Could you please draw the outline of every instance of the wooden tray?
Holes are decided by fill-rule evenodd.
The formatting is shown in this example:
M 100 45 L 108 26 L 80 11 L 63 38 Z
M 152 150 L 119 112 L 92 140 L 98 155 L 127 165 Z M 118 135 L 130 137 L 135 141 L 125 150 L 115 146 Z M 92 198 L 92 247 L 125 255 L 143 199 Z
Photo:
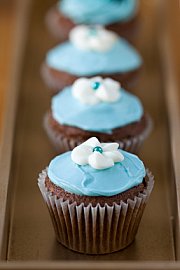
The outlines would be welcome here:
M 47 10 L 55 1 L 47 0 L 26 0 L 20 1 L 11 1 L 17 8 L 15 12 L 17 17 L 15 29 L 14 52 L 12 59 L 12 67 L 6 107 L 6 111 L 3 123 L 3 134 L 1 146 L 0 167 L 1 172 L 0 183 L 1 187 L 0 194 L 0 246 L 1 256 L 0 269 L 150 269 L 179 269 L 180 265 L 178 261 L 180 257 L 179 238 L 179 191 L 180 169 L 178 165 L 180 155 L 178 139 L 180 132 L 179 96 L 176 78 L 176 55 L 175 50 L 171 53 L 176 37 L 175 32 L 170 30 L 178 23 L 170 19 L 178 17 L 178 1 L 161 1 L 155 0 L 149 1 L 141 0 L 141 14 L 142 26 L 136 44 L 144 59 L 144 68 L 139 83 L 133 91 L 142 99 L 144 106 L 154 119 L 154 129 L 150 137 L 146 142 L 140 156 L 148 167 L 154 172 L 156 182 L 154 190 L 144 214 L 135 242 L 125 250 L 113 254 L 94 256 L 78 254 L 65 248 L 56 242 L 51 222 L 37 186 L 38 173 L 47 166 L 50 160 L 55 154 L 48 140 L 42 127 L 42 118 L 50 103 L 50 96 L 41 79 L 39 69 L 46 51 L 56 43 L 48 33 L 44 24 L 44 17 Z M 171 21 L 170 25 L 165 25 L 165 21 Z

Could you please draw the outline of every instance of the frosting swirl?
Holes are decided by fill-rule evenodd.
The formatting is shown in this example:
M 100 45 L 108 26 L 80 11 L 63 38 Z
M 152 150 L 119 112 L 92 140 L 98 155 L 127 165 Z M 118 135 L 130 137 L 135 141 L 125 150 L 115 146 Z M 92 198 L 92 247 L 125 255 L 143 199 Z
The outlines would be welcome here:
M 104 52 L 110 50 L 111 48 L 117 40 L 118 36 L 113 32 L 105 29 L 101 26 L 94 26 L 80 25 L 75 27 L 70 31 L 69 38 L 70 42 L 75 45 L 75 46 L 81 50 L 93 51 L 100 52 Z
M 121 150 L 117 150 L 124 156 L 124 160 L 120 162 L 115 163 L 112 167 L 106 169 L 100 170 L 95 169 L 88 165 L 78 165 L 72 161 L 71 156 L 71 152 L 67 152 L 63 154 L 58 156 L 51 161 L 48 168 L 48 176 L 53 183 L 58 186 L 71 193 L 82 195 L 93 196 L 112 196 L 125 191 L 143 182 L 143 178 L 145 177 L 145 168 L 141 160 L 136 156 L 130 153 Z
M 82 23 L 87 24 L 99 24 L 106 25 L 117 22 L 125 22 L 129 20 L 134 17 L 137 12 L 138 6 L 138 1 L 136 0 L 95 0 L 92 4 L 92 0 L 63 0 L 58 3 L 59 9 L 62 13 L 73 21 L 78 24 Z

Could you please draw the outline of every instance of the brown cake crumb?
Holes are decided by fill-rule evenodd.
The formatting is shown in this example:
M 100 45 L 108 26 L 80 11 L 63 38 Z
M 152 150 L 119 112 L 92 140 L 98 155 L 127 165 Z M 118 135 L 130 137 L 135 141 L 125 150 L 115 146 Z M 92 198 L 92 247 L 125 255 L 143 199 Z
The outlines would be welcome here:
M 95 206 L 99 203 L 102 207 L 103 206 L 107 203 L 110 207 L 111 206 L 115 203 L 120 205 L 120 201 L 125 201 L 126 203 L 127 199 L 132 199 L 140 193 L 145 189 L 146 185 L 145 178 L 142 183 L 134 187 L 129 189 L 126 191 L 113 196 L 87 196 L 83 195 L 83 196 L 71 193 L 66 191 L 60 187 L 57 186 L 53 183 L 51 181 L 47 176 L 45 180 L 45 185 L 48 190 L 53 194 L 51 195 L 55 195 L 59 198 L 62 198 L 64 201 L 69 200 L 70 203 L 76 202 L 77 206 L 83 202 L 86 207 L 90 202 L 93 206 Z
M 62 125 L 57 122 L 53 117 L 51 112 L 50 111 L 47 117 L 48 117 L 48 125 L 50 129 L 54 131 L 54 133 L 59 134 L 63 137 L 65 137 L 69 139 L 74 139 L 74 138 L 78 141 L 85 141 L 91 137 L 97 137 L 100 141 L 104 142 L 117 141 L 124 139 L 128 139 L 132 137 L 136 136 L 140 134 L 144 131 L 147 126 L 147 116 L 148 115 L 144 114 L 141 119 L 137 122 L 132 123 L 123 127 L 117 128 L 112 130 L 112 134 L 109 134 L 97 132 L 86 131 L 82 129 L 75 127 L 66 125 Z

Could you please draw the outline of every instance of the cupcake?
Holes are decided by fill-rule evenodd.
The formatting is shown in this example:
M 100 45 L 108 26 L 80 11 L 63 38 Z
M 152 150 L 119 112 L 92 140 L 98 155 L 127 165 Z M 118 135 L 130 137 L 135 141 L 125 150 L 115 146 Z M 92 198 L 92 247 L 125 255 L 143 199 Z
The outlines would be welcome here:
M 102 25 L 108 29 L 111 30 L 128 39 L 132 39 L 137 32 L 138 28 L 138 0 L 97 0 L 92 2 L 92 0 L 63 0 L 60 1 L 48 11 L 46 18 L 47 24 L 52 34 L 60 40 L 66 40 L 70 31 L 75 26 L 80 24 L 93 25 Z
M 114 141 L 119 143 L 121 148 L 130 152 L 138 152 L 139 148 L 149 133 L 152 125 L 149 115 L 145 112 L 139 99 L 132 94 L 121 88 L 120 83 L 110 78 L 92 77 L 94 78 L 80 78 L 75 81 L 72 86 L 68 86 L 52 98 L 51 105 L 51 109 L 46 114 L 44 120 L 45 129 L 51 141 L 59 153 L 71 150 L 76 146 L 89 138 L 93 136 L 98 136 L 102 142 Z
M 39 187 L 50 213 L 56 236 L 59 242 L 70 249 L 83 253 L 92 254 L 102 254 L 114 252 L 123 249 L 132 243 L 135 238 L 142 215 L 150 194 L 152 190 L 154 182 L 152 174 L 145 168 L 142 161 L 135 155 L 118 149 L 118 143 L 100 143 L 98 139 L 94 137 L 74 148 L 72 152 L 67 152 L 58 156 L 51 161 L 48 168 L 41 173 L 38 180 Z
M 63 43 L 52 49 L 47 53 L 45 61 L 42 67 L 42 75 L 46 83 L 54 93 L 73 83 L 78 78 L 83 76 L 88 77 L 96 75 L 101 75 L 102 77 L 109 76 L 116 80 L 121 82 L 124 87 L 131 86 L 137 76 L 142 63 L 142 59 L 138 53 L 128 42 L 111 31 L 109 31 L 99 26 L 91 26 L 80 25 L 71 30 L 69 41 Z

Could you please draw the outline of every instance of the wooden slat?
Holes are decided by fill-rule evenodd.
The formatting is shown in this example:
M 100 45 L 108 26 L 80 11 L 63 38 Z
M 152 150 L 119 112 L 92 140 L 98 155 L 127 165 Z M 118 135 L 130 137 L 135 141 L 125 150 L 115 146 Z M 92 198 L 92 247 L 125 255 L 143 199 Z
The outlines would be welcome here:
M 4 260 L 6 255 L 5 239 L 7 234 L 8 226 L 5 222 L 8 188 L 8 183 L 10 171 L 11 156 L 13 141 L 13 134 L 15 119 L 17 99 L 18 85 L 19 80 L 21 63 L 25 38 L 25 34 L 26 30 L 29 0 L 16 0 L 14 1 L 5 1 L 1 3 L 0 13 L 1 37 L 3 36 L 2 46 L 0 52 L 0 70 L 1 78 L 0 82 L 1 108 L 0 113 L 1 134 L 0 157 L 0 173 L 1 171 L 0 180 L 0 229 L 0 258 Z M 1 110 L 3 106 L 4 110 Z

